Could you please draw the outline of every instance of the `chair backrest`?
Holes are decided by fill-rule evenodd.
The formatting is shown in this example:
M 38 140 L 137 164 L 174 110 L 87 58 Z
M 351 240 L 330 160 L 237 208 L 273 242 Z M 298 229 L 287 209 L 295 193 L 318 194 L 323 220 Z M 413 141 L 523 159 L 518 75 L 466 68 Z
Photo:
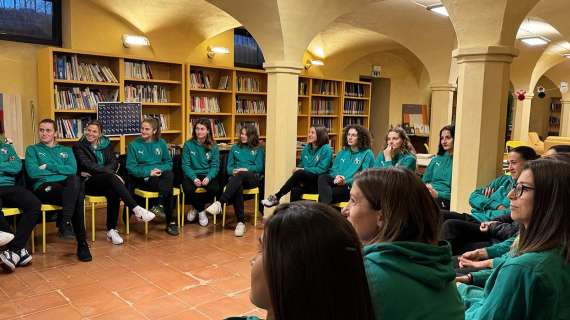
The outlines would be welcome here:
M 532 145 L 540 145 L 544 143 L 540 140 L 540 139 L 537 133 L 535 132 L 529 132 L 528 135 L 529 140 Z
M 506 148 L 507 152 L 509 152 L 514 148 L 521 146 L 523 146 L 528 145 L 522 141 L 514 140 L 510 140 L 506 142 Z

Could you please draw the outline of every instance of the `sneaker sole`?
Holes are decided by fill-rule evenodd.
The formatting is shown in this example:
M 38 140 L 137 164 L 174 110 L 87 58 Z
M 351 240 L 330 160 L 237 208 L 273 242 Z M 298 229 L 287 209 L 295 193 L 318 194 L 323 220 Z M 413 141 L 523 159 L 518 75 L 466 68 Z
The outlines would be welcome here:
M 30 263 L 31 265 L 32 260 L 32 256 L 29 256 L 28 258 L 24 260 L 20 260 L 17 265 L 17 267 L 24 267 L 29 265 Z
M 0 260 L 2 262 L 0 265 L 1 268 L 7 272 L 12 273 L 10 272 L 14 272 L 16 266 L 14 265 L 10 262 L 5 260 L 4 257 L 1 257 Z
M 278 205 L 280 203 L 272 204 L 267 204 L 262 201 L 262 205 L 267 208 L 270 208 Z
M 114 245 L 121 245 L 125 242 L 123 241 L 122 241 L 119 243 L 113 241 L 112 238 L 108 237 L 107 238 L 108 242 L 109 241 Z

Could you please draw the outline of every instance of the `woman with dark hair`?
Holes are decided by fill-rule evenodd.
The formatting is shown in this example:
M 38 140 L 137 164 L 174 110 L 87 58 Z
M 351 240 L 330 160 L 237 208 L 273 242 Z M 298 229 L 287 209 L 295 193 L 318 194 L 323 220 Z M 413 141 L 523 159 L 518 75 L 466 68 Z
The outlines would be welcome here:
M 138 205 L 129 192 L 122 178 L 115 173 L 118 169 L 118 162 L 114 154 L 112 146 L 109 139 L 104 135 L 102 126 L 99 121 L 95 120 L 89 123 L 82 138 L 72 147 L 77 161 L 80 174 L 84 179 L 85 187 L 85 193 L 89 195 L 104 196 L 107 200 L 107 239 L 116 245 L 122 244 L 123 240 L 117 229 L 120 204 L 121 199 L 129 209 L 130 208 L 138 219 L 145 221 L 150 221 L 156 216 L 151 212 Z
M 427 189 L 415 173 L 403 168 L 389 168 L 385 169 L 370 169 L 359 173 L 355 176 L 348 206 L 343 209 L 343 213 L 354 227 L 364 246 L 364 260 L 376 319 L 463 319 L 463 307 L 454 283 L 455 273 L 452 267 L 450 247 L 446 242 L 438 242 L 439 218 L 439 210 Z
M 518 224 L 513 222 L 510 218 L 510 202 L 508 194 L 517 180 L 527 162 L 539 158 L 534 149 L 527 146 L 520 146 L 511 150 L 508 155 L 508 174 L 499 177 L 486 186 L 478 188 L 471 194 L 469 202 L 472 209 L 470 214 L 464 214 L 448 211 L 442 211 L 444 222 L 442 228 L 442 238 L 450 242 L 454 254 L 460 254 L 478 248 L 484 247 L 504 240 L 514 235 L 518 230 Z
M 438 206 L 443 209 L 449 209 L 451 194 L 451 187 L 453 160 L 454 138 L 455 125 L 447 125 L 440 130 L 440 141 L 437 155 L 433 158 L 423 174 L 422 179 L 434 199 L 436 199 Z
M 84 192 L 80 178 L 77 174 L 77 164 L 72 149 L 58 144 L 56 140 L 57 127 L 55 121 L 51 119 L 44 119 L 39 122 L 38 134 L 40 142 L 36 144 L 28 146 L 26 150 L 25 161 L 26 172 L 32 182 L 35 195 L 44 203 L 58 205 L 63 208 L 62 214 L 58 219 L 59 234 L 62 238 L 70 240 L 75 238 L 77 242 L 77 255 L 79 260 L 83 262 L 91 261 L 92 257 L 86 239 L 84 219 Z
M 204 227 L 208 225 L 208 219 L 204 209 L 206 204 L 213 201 L 214 197 L 219 191 L 219 183 L 217 179 L 219 171 L 220 154 L 219 149 L 212 136 L 211 129 L 211 122 L 207 119 L 198 119 L 193 128 L 192 133 L 192 138 L 184 143 L 182 157 L 182 170 L 184 174 L 182 185 L 187 198 L 193 207 L 188 211 L 187 218 L 190 222 L 194 221 L 197 214 L 199 224 Z M 206 193 L 195 193 L 197 188 L 202 188 L 206 190 Z
M 308 142 L 301 153 L 299 166 L 293 170 L 293 174 L 275 195 L 271 195 L 266 199 L 262 200 L 262 204 L 266 207 L 272 207 L 278 204 L 281 197 L 290 192 L 291 192 L 290 202 L 297 201 L 301 199 L 302 194 L 309 193 L 313 194 L 318 192 L 317 184 L 319 175 L 325 173 L 329 170 L 332 160 L 332 149 L 329 144 L 329 138 L 326 128 L 321 126 L 313 126 L 309 129 L 308 138 Z
M 393 167 L 391 166 L 403 167 L 415 172 L 416 168 L 416 158 L 410 147 L 411 145 L 410 140 L 405 131 L 400 127 L 396 127 L 389 130 L 385 138 L 385 148 L 378 156 L 375 163 L 375 167 L 382 168 Z
M 365 170 L 374 166 L 374 155 L 370 148 L 370 142 L 371 140 L 369 131 L 365 127 L 358 125 L 347 125 L 343 131 L 343 148 L 337 154 L 332 167 L 326 174 L 321 174 L 318 178 L 318 191 L 320 203 L 330 204 L 334 202 L 348 201 L 351 187 L 353 177 L 357 172 Z
M 513 250 L 505 260 L 493 270 L 485 284 L 484 289 L 478 287 L 459 284 L 458 289 L 464 299 L 466 319 L 487 319 L 499 317 L 503 319 L 561 319 L 570 313 L 570 306 L 567 299 L 570 295 L 570 214 L 570 164 L 552 159 L 541 159 L 528 162 L 509 195 L 511 202 L 511 214 L 513 219 L 521 224 L 519 239 L 513 245 Z M 457 279 L 462 282 L 471 283 L 473 279 L 468 275 Z
M 366 320 L 374 318 L 361 252 L 361 245 L 358 238 L 350 224 L 331 208 L 321 204 L 303 201 L 280 205 L 266 224 L 263 236 L 260 240 L 258 253 L 252 261 L 250 298 L 253 304 L 268 311 L 267 319 L 285 320 L 290 319 L 312 319 L 316 320 L 353 319 Z
M 545 152 L 544 156 L 547 156 L 555 154 L 566 153 L 570 154 L 570 145 L 555 145 L 551 147 Z
M 172 220 L 173 186 L 174 176 L 172 170 L 172 159 L 165 140 L 160 138 L 160 128 L 158 120 L 153 118 L 147 118 L 142 122 L 141 129 L 141 137 L 134 139 L 128 146 L 126 166 L 128 172 L 133 178 L 133 182 L 135 187 L 150 191 L 159 192 L 158 204 L 152 207 L 150 211 L 156 215 L 165 215 L 166 227 L 165 231 L 170 235 L 175 236 L 179 234 L 178 225 Z
M 238 223 L 237 224 L 234 233 L 236 237 L 240 237 L 244 235 L 245 231 L 245 224 L 243 190 L 258 187 L 260 184 L 260 178 L 264 171 L 264 150 L 260 145 L 258 131 L 255 126 L 248 125 L 240 129 L 240 141 L 232 146 L 229 153 L 226 168 L 227 174 L 231 176 L 220 199 L 209 206 L 205 211 L 213 215 L 221 213 L 223 204 L 232 202 Z

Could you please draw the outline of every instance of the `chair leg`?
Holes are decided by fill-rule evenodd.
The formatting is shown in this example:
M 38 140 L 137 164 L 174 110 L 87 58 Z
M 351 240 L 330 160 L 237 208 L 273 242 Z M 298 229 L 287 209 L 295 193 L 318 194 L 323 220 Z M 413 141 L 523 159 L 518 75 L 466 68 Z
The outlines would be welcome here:
M 45 254 L 46 252 L 46 212 L 44 211 L 42 211 L 42 253 Z
M 148 211 L 149 203 L 149 199 L 147 198 L 145 198 L 145 207 Z M 148 235 L 148 222 L 145 222 L 145 235 Z
M 254 198 L 255 202 L 254 207 L 254 228 L 257 224 L 257 219 L 259 206 L 258 201 L 258 194 L 255 194 Z
M 180 223 L 183 228 L 185 224 L 184 209 L 185 211 L 185 192 L 184 194 L 181 190 L 182 194 L 181 211 L 182 211 L 181 214 L 182 212 L 180 219 Z
M 35 234 L 34 230 L 32 230 L 31 235 L 31 246 L 32 256 L 35 252 Z
M 124 223 L 125 223 L 126 233 L 128 236 L 130 233 L 129 227 L 130 217 L 129 208 L 128 208 L 125 203 L 124 205 L 126 208 L 126 215 Z
M 224 202 L 223 209 L 222 223 L 222 227 L 226 226 L 225 225 L 226 211 L 226 205 Z
M 177 222 L 179 229 L 181 226 L 181 221 L 180 198 L 180 194 L 178 194 L 177 197 Z
M 91 203 L 91 218 L 92 236 L 92 242 L 95 242 L 95 203 Z

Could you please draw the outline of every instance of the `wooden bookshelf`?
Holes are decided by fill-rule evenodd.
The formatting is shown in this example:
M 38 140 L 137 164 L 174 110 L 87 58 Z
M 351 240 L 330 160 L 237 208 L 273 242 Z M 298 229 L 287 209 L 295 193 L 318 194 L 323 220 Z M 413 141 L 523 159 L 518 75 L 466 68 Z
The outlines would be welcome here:
M 561 100 L 560 98 L 552 98 L 551 101 L 549 118 L 548 119 L 548 135 L 551 136 L 558 136 L 560 131 L 560 123 L 562 107 Z
M 344 81 L 343 83 L 341 119 L 340 124 L 342 128 L 349 124 L 354 123 L 359 124 L 367 128 L 370 128 L 369 118 L 370 120 L 370 107 L 371 87 L 371 83 L 367 82 L 362 82 Z
M 124 102 L 141 102 L 144 115 L 153 114 L 162 114 L 167 121 L 163 137 L 169 143 L 179 145 L 183 143 L 185 138 L 184 79 L 183 63 L 127 56 L 120 56 L 67 49 L 48 47 L 38 50 L 38 99 L 40 107 L 38 113 L 40 119 L 51 118 L 57 122 L 69 119 L 84 119 L 84 123 L 96 117 L 96 108 L 97 102 L 119 101 Z M 161 99 L 157 100 L 150 93 L 146 98 L 141 100 L 139 95 L 127 95 L 128 88 L 137 87 L 152 93 L 151 87 L 162 88 Z M 115 137 L 111 139 L 117 145 L 117 149 L 123 154 L 126 150 L 126 144 L 137 136 Z M 65 145 L 77 141 L 81 134 L 79 125 L 73 133 L 76 137 L 61 137 L 57 140 Z M 142 75 L 133 71 L 132 65 L 137 66 L 144 65 L 151 74 Z M 90 74 L 85 68 L 98 71 L 100 78 L 95 79 L 91 77 L 87 79 L 77 75 Z

